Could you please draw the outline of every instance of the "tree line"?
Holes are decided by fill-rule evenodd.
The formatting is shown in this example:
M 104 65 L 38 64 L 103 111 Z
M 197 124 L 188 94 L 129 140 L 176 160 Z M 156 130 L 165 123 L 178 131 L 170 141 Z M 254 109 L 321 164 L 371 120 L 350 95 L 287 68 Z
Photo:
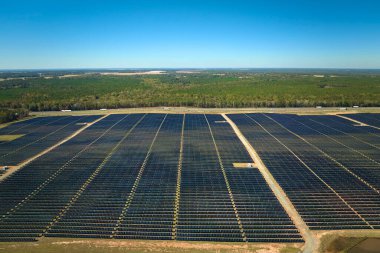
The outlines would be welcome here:
M 5 123 L 17 120 L 19 120 L 28 116 L 29 116 L 29 111 L 26 109 L 21 108 L 15 109 L 2 108 L 1 110 L 0 108 L 0 123 Z

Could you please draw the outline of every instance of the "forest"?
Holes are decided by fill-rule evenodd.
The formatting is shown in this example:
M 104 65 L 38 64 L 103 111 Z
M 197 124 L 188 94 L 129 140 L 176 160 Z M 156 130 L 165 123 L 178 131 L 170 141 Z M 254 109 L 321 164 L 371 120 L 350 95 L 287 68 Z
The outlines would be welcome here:
M 251 71 L 212 70 L 204 71 L 175 71 L 171 70 L 159 75 L 103 75 L 97 72 L 86 73 L 76 72 L 72 75 L 68 75 L 63 71 L 56 73 L 30 73 L 26 76 L 19 73 L 10 76 L 3 73 L 0 82 L 0 108 L 7 109 L 20 109 L 34 111 L 44 111 L 68 109 L 73 110 L 81 110 L 107 108 L 154 107 L 159 106 L 185 106 L 211 108 L 216 107 L 232 107 L 236 108 L 249 107 L 312 107 L 317 106 L 332 107 L 367 106 L 380 106 L 380 74 L 371 72 L 321 72 Z

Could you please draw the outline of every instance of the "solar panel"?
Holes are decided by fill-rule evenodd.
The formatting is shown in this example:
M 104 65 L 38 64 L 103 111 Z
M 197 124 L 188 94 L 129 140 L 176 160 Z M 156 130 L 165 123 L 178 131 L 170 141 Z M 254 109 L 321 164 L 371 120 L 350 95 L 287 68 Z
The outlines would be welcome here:
M 0 129 L 0 135 L 17 135 L 22 136 L 14 140 L 2 142 L 0 144 L 0 165 L 16 165 L 29 158 L 41 152 L 51 146 L 83 127 L 80 123 L 87 122 L 91 122 L 100 117 L 98 116 L 60 116 L 58 117 L 49 117 L 37 118 L 13 124 L 2 129 Z
M 111 130 L 127 116 L 125 115 L 111 116 L 112 120 L 103 120 L 91 126 L 74 138 L 63 144 L 46 155 L 39 158 L 16 172 L 4 180 L 0 184 L 0 199 L 1 203 L 0 210 L 0 240 L 33 240 L 44 232 L 44 230 L 55 218 L 70 201 L 78 188 L 80 188 L 91 172 L 97 167 L 109 150 L 118 139 L 117 133 L 124 134 L 122 130 Z
M 343 116 L 359 121 L 365 124 L 366 124 L 380 128 L 380 114 L 372 113 L 360 113 L 358 114 L 344 114 Z M 378 132 L 379 133 L 380 135 L 380 132 Z
M 30 241 L 43 236 L 54 237 L 179 240 L 191 241 L 270 242 L 303 242 L 299 232 L 267 184 L 256 165 L 226 120 L 220 115 L 188 114 L 122 114 L 111 115 L 92 125 L 73 138 L 27 165 L 0 182 L 0 241 Z M 229 115 L 256 150 L 274 177 L 284 190 L 310 229 L 358 229 L 379 228 L 380 203 L 376 189 L 380 186 L 377 174 L 379 155 L 376 129 L 356 126 L 344 119 L 331 116 L 304 116 L 268 114 Z M 19 133 L 25 131 L 36 140 L 57 141 L 53 136 L 57 133 L 68 134 L 82 118 L 68 118 L 35 119 L 4 129 L 2 133 Z
M 287 131 L 265 115 L 259 114 L 251 114 L 247 115 L 228 115 L 237 125 L 259 154 L 261 158 L 276 180 L 284 190 L 304 220 L 311 229 L 345 229 L 362 228 L 366 229 L 370 228 L 368 221 L 359 215 L 355 209 L 360 207 L 360 203 L 359 198 L 366 194 L 372 199 L 374 196 L 371 191 L 354 177 L 340 168 L 333 162 L 322 155 L 309 145 Z

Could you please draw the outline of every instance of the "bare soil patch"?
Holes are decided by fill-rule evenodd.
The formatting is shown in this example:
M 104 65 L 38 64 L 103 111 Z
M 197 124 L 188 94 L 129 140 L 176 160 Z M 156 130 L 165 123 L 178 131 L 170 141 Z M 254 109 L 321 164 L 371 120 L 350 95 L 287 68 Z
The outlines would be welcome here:
M 362 242 L 369 238 L 373 239 L 377 239 L 376 243 L 380 242 L 380 230 L 374 230 L 368 229 L 370 230 L 356 230 L 322 231 L 314 232 L 319 241 L 319 245 L 318 252 L 329 253 L 348 252 L 352 253 L 351 249 L 353 249 Z M 367 248 L 372 247 L 374 241 L 370 240 L 369 243 L 366 243 L 362 246 Z M 366 252 L 364 251 L 353 251 L 354 253 L 361 252 Z M 380 249 L 380 244 L 375 244 L 378 245 L 377 249 Z M 375 252 L 379 252 L 379 250 L 375 251 Z M 368 252 L 372 253 L 371 251 Z
M 380 238 L 369 238 L 362 241 L 355 246 L 348 250 L 348 253 L 375 253 L 379 252 L 380 246 Z
M 148 71 L 144 72 L 106 72 L 100 73 L 101 75 L 116 76 L 126 76 L 143 75 L 155 75 L 166 74 L 166 71 Z
M 224 243 L 202 242 L 163 241 L 135 240 L 98 239 L 74 239 L 52 238 L 44 238 L 36 242 L 20 243 L 0 243 L 0 252 L 24 253 L 47 253 L 45 252 L 64 253 L 68 252 L 71 253 L 99 253 L 103 252 L 112 253 L 122 253 L 126 252 L 131 253 L 154 252 L 177 253 L 177 252 L 186 253 L 259 253 L 294 253 L 299 251 L 302 244 L 297 244 L 265 243 L 261 244 L 257 243 Z

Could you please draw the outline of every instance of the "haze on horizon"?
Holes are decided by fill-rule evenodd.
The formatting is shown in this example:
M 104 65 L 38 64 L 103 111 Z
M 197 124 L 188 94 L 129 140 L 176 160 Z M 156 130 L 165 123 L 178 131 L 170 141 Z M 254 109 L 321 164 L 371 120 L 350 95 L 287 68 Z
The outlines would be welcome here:
M 81 68 L 269 68 L 380 68 L 380 2 L 368 0 L 356 1 L 327 0 L 315 1 L 274 1 L 243 1 L 187 0 L 181 1 L 167 0 L 159 1 L 147 0 L 105 1 L 93 0 L 75 1 L 71 0 L 59 1 L 27 1 L 16 0 L 3 2 L 0 9 L 0 69 Z

